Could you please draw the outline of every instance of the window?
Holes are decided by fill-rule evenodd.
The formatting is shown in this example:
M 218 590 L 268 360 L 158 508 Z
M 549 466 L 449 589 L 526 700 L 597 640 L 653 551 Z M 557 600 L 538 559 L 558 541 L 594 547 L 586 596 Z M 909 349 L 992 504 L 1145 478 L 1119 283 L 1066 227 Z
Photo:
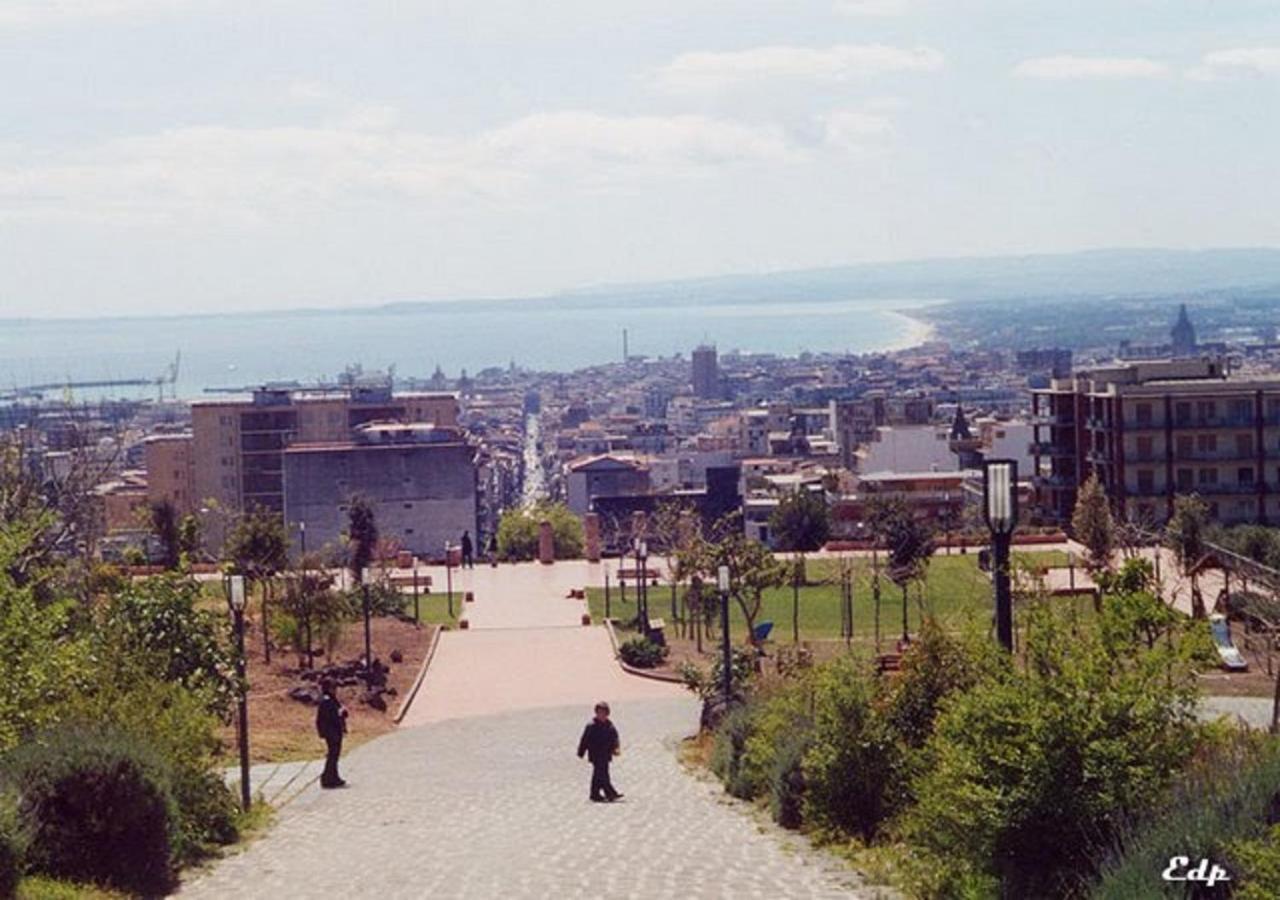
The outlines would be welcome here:
M 1216 485 L 1218 482 L 1218 470 L 1215 468 L 1202 468 L 1198 470 L 1197 479 L 1198 484 L 1203 485 Z
M 1253 418 L 1253 402 L 1248 399 L 1236 399 L 1231 401 L 1230 408 L 1230 416 L 1235 422 L 1242 423 L 1252 422 Z
M 1254 484 L 1254 469 L 1251 467 L 1240 467 L 1237 471 L 1237 484 L 1242 485 L 1250 485 Z
M 1143 402 L 1136 405 L 1136 419 L 1138 425 L 1149 426 L 1152 421 L 1152 407 L 1150 403 Z
M 1253 456 L 1254 450 L 1253 435 L 1245 433 L 1235 435 L 1235 442 L 1237 455 L 1241 458 L 1247 458 Z
M 1180 425 L 1184 425 L 1189 423 L 1191 419 L 1191 404 L 1188 402 L 1179 402 L 1175 404 L 1175 422 Z
M 1201 434 L 1196 436 L 1196 445 L 1197 451 L 1203 454 L 1216 452 L 1217 448 L 1217 435 L 1213 434 Z
M 1179 435 L 1177 438 L 1177 454 L 1178 458 L 1183 459 L 1191 458 L 1193 455 L 1193 437 L 1189 435 Z
M 1140 469 L 1137 473 L 1137 479 L 1138 491 L 1140 494 L 1147 495 L 1154 493 L 1154 472 L 1150 469 Z
M 1197 401 L 1196 408 L 1196 417 L 1199 422 L 1210 421 L 1216 418 L 1217 414 L 1217 408 L 1216 401 L 1208 400 L 1203 401 Z
M 1149 436 L 1142 436 L 1137 439 L 1137 457 L 1142 460 L 1150 460 L 1154 458 L 1153 439 Z

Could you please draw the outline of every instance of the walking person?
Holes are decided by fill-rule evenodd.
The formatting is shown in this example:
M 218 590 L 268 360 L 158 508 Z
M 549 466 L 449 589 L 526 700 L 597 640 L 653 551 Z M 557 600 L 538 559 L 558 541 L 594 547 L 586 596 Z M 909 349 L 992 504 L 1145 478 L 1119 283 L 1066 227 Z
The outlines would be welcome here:
M 463 568 L 474 569 L 473 546 L 473 542 L 468 530 L 464 530 L 460 544 L 461 544 L 462 564 Z
M 498 541 L 496 531 L 489 536 L 488 549 L 489 562 L 491 567 L 497 567 L 498 563 Z
M 589 797 L 592 802 L 612 802 L 625 796 L 615 789 L 610 778 L 609 767 L 613 757 L 620 753 L 620 744 L 618 732 L 610 719 L 610 708 L 607 702 L 601 701 L 594 707 L 594 717 L 585 728 L 579 743 L 577 754 L 579 758 L 587 757 L 593 768 Z
M 346 782 L 339 776 L 338 765 L 348 713 L 336 697 L 336 686 L 333 680 L 326 678 L 321 681 L 321 689 L 322 697 L 317 711 L 316 728 L 319 735 L 326 743 L 327 749 L 325 766 L 319 782 L 323 788 L 337 788 L 345 786 Z

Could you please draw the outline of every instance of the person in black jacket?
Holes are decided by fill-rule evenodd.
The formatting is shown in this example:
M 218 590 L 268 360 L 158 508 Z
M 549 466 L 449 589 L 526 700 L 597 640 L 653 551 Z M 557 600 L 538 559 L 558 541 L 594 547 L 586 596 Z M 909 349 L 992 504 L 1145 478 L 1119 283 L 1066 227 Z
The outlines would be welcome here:
M 318 707 L 316 722 L 317 733 L 327 744 L 326 763 L 319 782 L 323 788 L 336 788 L 344 786 L 346 782 L 338 775 L 338 764 L 343 738 L 346 728 L 347 711 L 337 699 L 335 683 L 330 679 L 322 679 L 321 684 L 322 697 Z
M 593 767 L 589 799 L 594 802 L 612 802 L 623 797 L 612 785 L 609 772 L 611 759 L 621 751 L 618 733 L 610 718 L 610 708 L 606 702 L 601 701 L 595 706 L 593 719 L 585 728 L 579 743 L 577 754 L 579 758 L 587 757 Z
M 461 546 L 462 568 L 474 569 L 474 549 L 473 542 L 468 530 L 465 529 L 460 542 Z

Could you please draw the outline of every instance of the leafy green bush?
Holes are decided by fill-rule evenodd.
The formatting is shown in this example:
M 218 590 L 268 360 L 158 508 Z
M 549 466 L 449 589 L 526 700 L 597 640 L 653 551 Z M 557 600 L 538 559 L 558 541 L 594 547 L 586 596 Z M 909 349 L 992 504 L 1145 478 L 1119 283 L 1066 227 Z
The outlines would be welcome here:
M 945 702 L 926 750 L 928 760 L 912 787 L 918 804 L 907 815 L 907 836 L 941 856 L 959 859 L 974 870 L 999 877 L 1003 891 L 1019 896 L 1057 895 L 1093 869 L 1100 841 L 1104 846 L 1123 824 L 1158 800 L 1193 750 L 1198 733 L 1194 718 L 1197 693 L 1189 657 L 1199 638 L 1190 629 L 1173 631 L 1149 649 L 1137 629 L 1125 629 L 1119 620 L 1101 622 L 1100 627 L 1077 632 L 1047 604 L 1031 603 L 1023 614 L 1027 623 L 1026 666 L 986 680 Z M 1119 600 L 1107 597 L 1103 619 L 1117 617 Z
M 740 769 L 740 778 L 744 790 L 754 797 L 771 796 L 778 757 L 784 744 L 793 737 L 807 745 L 807 736 L 812 726 L 808 701 L 810 693 L 807 681 L 798 680 L 782 685 L 771 685 L 753 695 L 745 707 L 751 717 L 751 726 L 744 746 Z
M 803 761 L 813 739 L 808 729 L 785 734 L 776 746 L 769 775 L 769 787 L 770 809 L 773 819 L 784 828 L 797 829 L 803 824 L 803 810 L 806 787 L 806 781 L 803 769 Z
M 23 869 L 27 840 L 27 836 L 19 817 L 17 794 L 9 789 L 0 789 L 0 897 L 13 897 Z
M 27 865 L 34 871 L 58 877 L 103 884 L 134 893 L 154 894 L 166 891 L 172 883 L 175 841 L 179 840 L 177 812 L 164 765 L 148 747 L 117 729 L 87 725 L 57 727 L 38 734 L 9 755 L 5 762 L 5 779 L 20 791 L 20 813 L 32 829 Z
M 750 799 L 754 797 L 755 785 L 743 778 L 742 769 L 743 759 L 753 723 L 753 717 L 747 705 L 740 705 L 732 708 L 722 721 L 715 734 L 710 763 L 712 770 L 723 782 L 728 793 L 741 799 Z
M 584 532 L 581 520 L 563 503 L 543 503 L 531 508 L 511 508 L 504 512 L 500 521 L 497 534 L 499 557 L 508 560 L 532 560 L 538 555 L 540 523 L 545 520 L 550 522 L 552 528 L 554 549 L 557 559 L 574 559 L 582 556 L 584 545 Z
M 1237 897 L 1279 897 L 1280 837 L 1269 827 L 1280 784 L 1280 745 L 1275 740 L 1231 729 L 1207 744 L 1165 800 L 1121 831 L 1100 865 L 1091 894 L 1101 900 L 1164 896 L 1161 883 L 1153 883 L 1151 872 L 1162 870 L 1173 855 L 1227 862 Z
M 881 825 L 899 806 L 901 751 L 886 720 L 876 706 L 873 680 L 858 662 L 843 657 L 819 669 L 814 676 L 814 719 L 812 743 L 802 759 L 805 781 L 804 816 L 807 821 L 820 827 L 856 834 L 867 840 L 873 838 Z
M 665 660 L 669 652 L 666 646 L 657 644 L 645 638 L 636 637 L 623 642 L 619 647 L 619 655 L 626 664 L 639 668 L 655 668 Z

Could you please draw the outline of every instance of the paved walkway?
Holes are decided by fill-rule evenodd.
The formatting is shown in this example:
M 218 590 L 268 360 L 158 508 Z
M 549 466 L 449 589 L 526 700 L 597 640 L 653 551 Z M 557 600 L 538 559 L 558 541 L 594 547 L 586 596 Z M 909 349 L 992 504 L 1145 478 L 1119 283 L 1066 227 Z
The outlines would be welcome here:
M 623 674 L 616 664 L 604 629 L 578 625 L 583 603 L 563 599 L 569 587 L 582 584 L 587 564 L 508 567 L 464 573 L 462 588 L 476 590 L 477 601 L 467 607 L 473 629 L 444 633 L 428 676 L 401 729 L 357 748 L 344 759 L 345 791 L 306 789 L 285 808 L 270 833 L 185 886 L 184 897 L 323 898 L 342 892 L 381 898 L 707 897 L 824 898 L 877 895 L 843 868 L 730 801 L 718 784 L 685 773 L 676 756 L 679 740 L 697 728 L 698 703 L 679 687 Z M 590 768 L 573 754 L 595 698 L 610 699 L 624 745 L 613 778 L 627 798 L 616 804 L 592 804 L 587 799 Z

